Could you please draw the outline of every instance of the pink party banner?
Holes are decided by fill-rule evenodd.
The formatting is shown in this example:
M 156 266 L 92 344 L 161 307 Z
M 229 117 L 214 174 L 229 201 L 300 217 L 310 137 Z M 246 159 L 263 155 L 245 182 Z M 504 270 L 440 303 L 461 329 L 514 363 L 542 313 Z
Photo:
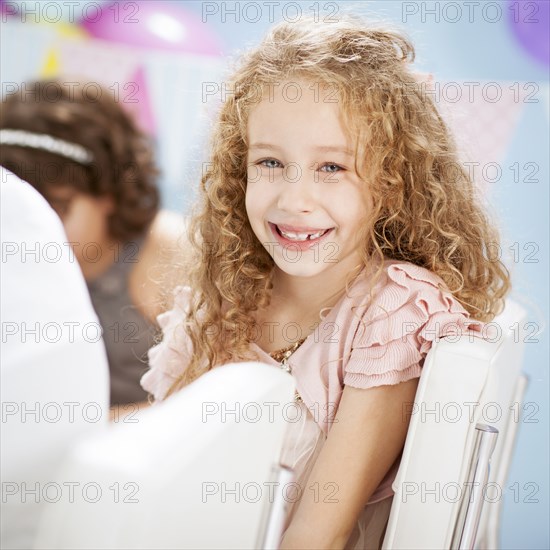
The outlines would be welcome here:
M 130 101 L 135 91 L 128 86 L 124 87 L 130 80 L 132 75 L 138 71 L 141 60 L 139 53 L 134 48 L 118 45 L 114 46 L 110 43 L 96 40 L 81 42 L 66 40 L 60 41 L 58 50 L 62 74 L 84 79 L 90 82 L 94 81 L 112 90 L 116 99 L 125 102 L 129 97 Z
M 500 165 L 505 159 L 516 130 L 524 108 L 542 101 L 541 86 L 536 82 L 491 81 L 484 82 L 475 81 L 434 81 L 425 93 L 432 95 L 442 116 L 449 126 L 455 138 L 459 149 L 461 162 L 469 172 L 483 192 L 488 192 L 491 186 L 497 179 L 494 175 L 501 170 Z

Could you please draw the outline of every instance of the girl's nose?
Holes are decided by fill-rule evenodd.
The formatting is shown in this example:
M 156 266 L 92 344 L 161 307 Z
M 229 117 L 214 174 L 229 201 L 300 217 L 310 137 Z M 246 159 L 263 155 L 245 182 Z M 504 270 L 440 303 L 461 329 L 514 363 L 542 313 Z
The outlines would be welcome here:
M 288 167 L 283 175 L 283 182 L 280 188 L 277 207 L 281 210 L 291 212 L 308 212 L 314 210 L 315 200 L 315 194 L 313 172 L 296 165 Z

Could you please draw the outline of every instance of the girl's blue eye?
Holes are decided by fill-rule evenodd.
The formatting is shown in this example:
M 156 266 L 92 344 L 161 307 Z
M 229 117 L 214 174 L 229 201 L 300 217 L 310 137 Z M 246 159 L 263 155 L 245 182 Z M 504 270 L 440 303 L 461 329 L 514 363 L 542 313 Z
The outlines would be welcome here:
M 265 159 L 259 162 L 259 164 L 268 168 L 272 168 L 271 169 L 280 167 L 280 162 L 274 159 Z M 271 165 L 266 163 L 273 163 L 276 165 L 271 164 Z
M 325 170 L 329 173 L 335 173 L 344 169 L 340 166 L 336 164 L 332 163 L 327 163 L 320 168 L 322 169 L 327 168 L 328 166 L 329 170 Z
M 336 173 L 345 170 L 344 168 L 334 163 L 327 163 L 318 168 L 321 170 L 328 173 Z M 280 168 L 282 166 L 280 162 L 274 159 L 265 159 L 258 162 L 259 165 L 272 169 Z

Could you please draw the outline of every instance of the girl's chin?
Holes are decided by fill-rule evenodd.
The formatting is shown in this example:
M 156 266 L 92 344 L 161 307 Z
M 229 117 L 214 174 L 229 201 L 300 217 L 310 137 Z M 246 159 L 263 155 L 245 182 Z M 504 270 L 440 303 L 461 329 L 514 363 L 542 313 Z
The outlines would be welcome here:
M 298 277 L 314 277 L 330 271 L 332 277 L 347 277 L 350 273 L 363 266 L 363 260 L 358 250 L 346 253 L 338 249 L 335 242 L 319 255 L 319 250 L 311 250 L 306 252 L 297 250 L 277 248 L 275 251 L 271 250 L 270 254 L 273 259 L 275 264 L 275 268 L 283 274 Z
M 324 272 L 334 264 L 328 264 L 317 261 L 306 261 L 302 260 L 293 262 L 279 258 L 275 258 L 275 269 L 282 274 L 294 277 L 300 277 L 307 278 L 316 276 Z

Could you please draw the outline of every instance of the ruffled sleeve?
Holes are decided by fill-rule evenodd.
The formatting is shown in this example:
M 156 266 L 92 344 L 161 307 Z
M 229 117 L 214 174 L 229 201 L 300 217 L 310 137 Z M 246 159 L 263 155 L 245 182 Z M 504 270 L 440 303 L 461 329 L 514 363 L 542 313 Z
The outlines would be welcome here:
M 191 288 L 178 286 L 174 291 L 174 301 L 172 309 L 157 316 L 157 321 L 162 331 L 162 341 L 148 351 L 148 357 L 150 368 L 141 379 L 141 385 L 148 392 L 153 395 L 156 401 L 163 400 L 174 382 L 184 371 L 190 363 L 192 352 L 192 344 L 184 329 L 184 322 L 188 313 L 188 307 L 191 295 Z
M 363 389 L 384 385 L 397 384 L 420 376 L 425 357 L 435 341 L 446 336 L 469 333 L 482 338 L 484 323 L 469 318 L 469 314 L 445 287 L 443 281 L 429 270 L 409 263 L 394 263 L 387 268 L 387 281 L 375 295 L 360 321 L 352 343 L 352 350 L 347 363 L 344 367 L 344 384 Z

